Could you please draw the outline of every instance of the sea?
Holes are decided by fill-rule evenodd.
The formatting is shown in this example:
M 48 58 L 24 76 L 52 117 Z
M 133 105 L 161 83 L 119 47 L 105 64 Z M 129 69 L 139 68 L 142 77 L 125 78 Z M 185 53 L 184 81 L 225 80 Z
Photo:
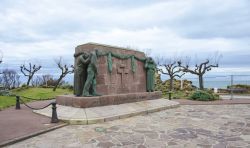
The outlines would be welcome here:
M 227 86 L 233 85 L 237 84 L 250 85 L 250 71 L 235 73 L 230 72 L 232 71 L 226 72 L 222 71 L 224 72 L 208 72 L 210 73 L 204 75 L 204 84 L 205 88 L 227 88 Z M 51 65 L 52 66 L 42 67 L 42 68 L 38 73 L 34 75 L 34 79 L 36 76 L 40 76 L 48 74 L 52 75 L 54 79 L 59 78 L 60 74 L 60 70 Z M 27 79 L 20 71 L 19 65 L 18 64 L 13 66 L 14 65 L 10 66 L 13 68 L 8 68 L 11 67 L 7 65 L 2 64 L 0 68 L 0 71 L 3 71 L 5 69 L 15 69 L 18 73 L 20 75 L 20 79 L 21 83 L 26 83 Z M 199 86 L 198 77 L 195 75 L 190 74 L 186 74 L 180 79 L 185 80 L 193 81 L 192 82 L 193 85 L 198 87 Z M 74 75 L 72 74 L 68 74 L 63 80 L 69 84 L 73 85 L 73 81 Z M 162 82 L 163 81 L 169 79 L 169 77 L 165 75 L 161 75 Z
M 204 87 L 207 88 L 227 88 L 228 86 L 237 84 L 250 85 L 250 75 L 230 75 L 218 76 L 212 75 L 214 76 L 204 76 Z M 187 80 L 192 81 L 192 84 L 197 87 L 199 87 L 199 82 L 197 77 L 183 77 L 182 80 Z M 69 84 L 73 85 L 74 74 L 68 74 L 63 80 Z M 21 73 L 20 75 L 20 79 L 22 83 L 25 83 L 27 81 L 27 77 L 24 77 Z M 168 80 L 168 77 L 164 76 L 161 77 L 162 81 L 167 80 Z M 58 78 L 59 76 L 59 74 L 55 74 L 54 73 L 53 78 Z M 39 75 L 35 75 L 34 78 L 37 76 L 40 76 L 44 74 L 37 74 Z M 180 78 L 179 80 L 181 80 Z
M 245 85 L 250 85 L 250 75 L 242 75 L 236 74 L 238 75 L 212 75 L 204 76 L 204 87 L 207 88 L 227 88 L 229 86 L 238 84 Z M 190 76 L 186 77 L 184 77 L 178 80 L 187 80 L 192 81 L 192 85 L 199 87 L 199 82 L 198 77 Z M 164 76 L 161 77 L 161 78 L 163 81 L 168 79 L 168 77 Z
M 233 84 L 237 84 L 250 85 L 250 68 L 248 67 L 244 67 L 242 68 L 238 67 L 234 68 L 230 67 L 225 67 L 225 66 L 214 71 L 212 70 L 205 74 L 204 77 L 204 84 L 205 88 L 227 88 L 227 86 L 229 86 Z M 34 77 L 48 74 L 52 75 L 55 79 L 60 77 L 60 71 L 57 67 L 57 66 L 53 60 L 47 57 L 46 58 L 38 60 L 33 61 L 33 63 L 37 63 L 43 66 L 42 67 L 37 73 Z M 24 77 L 22 73 L 20 71 L 20 63 L 26 64 L 24 63 L 26 62 L 23 62 L 17 59 L 17 60 L 10 59 L 10 60 L 6 58 L 4 62 L 0 64 L 0 72 L 4 70 L 5 69 L 11 69 L 16 71 L 20 76 L 21 83 L 25 83 L 27 81 L 27 77 Z M 195 75 L 190 74 L 186 74 L 180 79 L 185 80 L 193 81 L 192 82 L 193 85 L 198 87 L 199 83 L 198 81 L 198 77 Z M 74 78 L 73 74 L 68 74 L 64 79 L 64 81 L 68 83 L 73 85 L 73 78 Z M 165 75 L 161 75 L 161 78 L 163 81 L 169 79 L 169 77 Z M 66 59 L 65 61 L 72 64 L 73 58 L 72 56 L 70 59 Z M 27 61 L 26 63 L 27 66 Z

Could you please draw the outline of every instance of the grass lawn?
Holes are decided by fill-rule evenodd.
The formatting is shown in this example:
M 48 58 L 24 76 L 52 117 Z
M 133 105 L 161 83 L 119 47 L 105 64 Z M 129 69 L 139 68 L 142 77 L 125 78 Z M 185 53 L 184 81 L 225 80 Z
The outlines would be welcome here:
M 51 89 L 53 88 L 18 88 L 20 89 L 15 89 L 11 91 L 12 93 L 16 95 L 28 97 L 40 100 L 44 100 L 50 98 L 55 98 L 55 96 L 59 95 L 68 94 L 72 94 L 73 92 L 73 91 L 68 89 L 64 89 L 58 88 L 55 92 Z M 5 96 L 0 96 L 0 110 L 1 110 L 8 107 L 16 105 L 15 104 L 15 97 Z M 21 98 L 26 102 L 30 102 L 32 100 L 28 100 L 24 98 Z
M 4 96 L 0 96 L 0 110 L 1 110 L 8 107 L 15 105 L 16 100 L 15 97 Z

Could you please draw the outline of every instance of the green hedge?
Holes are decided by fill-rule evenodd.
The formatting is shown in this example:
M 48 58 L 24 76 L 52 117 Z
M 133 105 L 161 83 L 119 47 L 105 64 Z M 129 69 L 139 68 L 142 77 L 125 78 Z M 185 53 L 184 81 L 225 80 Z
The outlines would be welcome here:
M 6 90 L 0 90 L 0 96 L 13 96 L 15 95 L 10 92 L 11 91 Z
M 206 91 L 199 90 L 197 91 L 196 91 L 191 95 L 189 99 L 193 100 L 202 101 L 211 101 L 219 99 L 219 96 L 210 92 Z

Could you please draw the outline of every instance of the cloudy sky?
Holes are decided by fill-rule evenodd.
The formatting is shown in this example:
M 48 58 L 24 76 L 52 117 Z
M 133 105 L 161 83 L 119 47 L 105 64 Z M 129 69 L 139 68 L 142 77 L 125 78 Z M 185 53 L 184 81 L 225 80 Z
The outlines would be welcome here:
M 31 61 L 42 64 L 44 73 L 48 72 L 55 66 L 54 59 L 62 56 L 68 64 L 73 64 L 73 57 L 74 49 L 77 45 L 89 42 L 94 42 L 126 47 L 130 47 L 142 50 L 151 49 L 151 56 L 164 56 L 167 58 L 178 56 L 182 57 L 187 56 L 195 57 L 202 60 L 212 56 L 216 52 L 222 53 L 223 57 L 220 62 L 220 68 L 212 71 L 212 73 L 220 73 L 224 74 L 239 73 L 250 74 L 250 0 L 130 0 L 38 0 L 0 0 L 0 49 L 3 54 L 3 59 L 4 63 L 0 65 L 3 68 L 12 68 L 19 67 L 19 65 Z

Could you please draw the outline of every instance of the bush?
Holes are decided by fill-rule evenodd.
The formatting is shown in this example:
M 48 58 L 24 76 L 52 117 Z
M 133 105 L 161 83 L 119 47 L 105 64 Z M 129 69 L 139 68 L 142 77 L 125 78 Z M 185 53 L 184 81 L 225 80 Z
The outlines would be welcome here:
M 238 84 L 231 86 L 227 86 L 227 88 L 244 88 L 250 90 L 250 85 Z
M 73 85 L 67 84 L 65 84 L 61 86 L 58 88 L 66 89 L 73 90 Z
M 204 91 L 198 90 L 199 91 L 195 91 L 190 97 L 191 100 L 204 101 L 211 101 L 215 100 L 219 98 L 219 96 L 212 93 L 208 91 Z
M 5 90 L 0 90 L 0 96 L 16 96 L 10 92 L 11 91 Z
M 29 88 L 26 84 L 24 84 L 20 87 L 15 89 L 17 92 L 25 90 Z
M 54 86 L 50 86 L 42 85 L 43 86 L 39 86 L 39 88 L 54 88 Z
M 22 84 L 21 87 L 23 88 L 28 86 L 26 84 Z

